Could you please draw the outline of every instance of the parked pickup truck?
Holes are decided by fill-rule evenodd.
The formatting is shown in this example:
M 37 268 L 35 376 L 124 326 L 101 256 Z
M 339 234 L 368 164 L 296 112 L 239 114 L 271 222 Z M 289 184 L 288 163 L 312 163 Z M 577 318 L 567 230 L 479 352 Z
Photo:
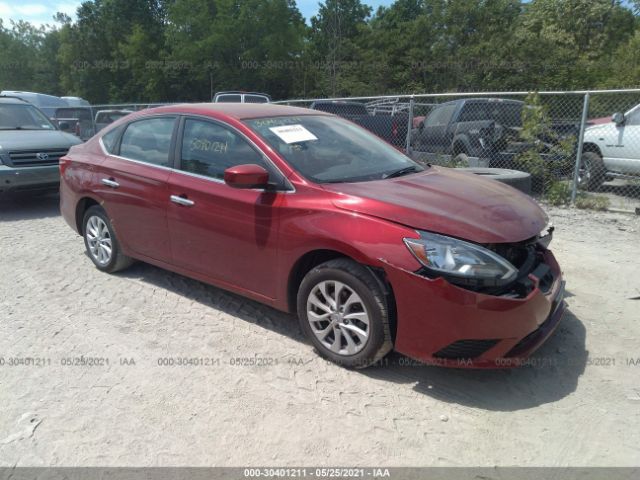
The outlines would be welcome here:
M 405 148 L 408 129 L 408 115 L 403 112 L 394 114 L 384 113 L 371 114 L 363 103 L 344 101 L 319 101 L 313 102 L 309 108 L 337 115 L 353 122 L 372 132 L 389 143 L 397 147 Z
M 97 112 L 94 121 L 95 131 L 96 133 L 100 131 L 104 128 L 117 120 L 126 116 L 134 112 L 131 110 L 102 110 Z
M 593 126 L 586 129 L 584 137 L 582 160 L 578 181 L 581 187 L 592 190 L 597 189 L 606 180 L 618 178 L 640 179 L 640 104 L 625 113 L 614 113 L 606 123 L 597 123 Z
M 464 164 L 471 157 L 477 157 L 484 161 L 478 165 L 483 167 L 515 168 L 513 160 L 515 156 L 531 147 L 530 143 L 523 142 L 519 135 L 522 128 L 522 112 L 525 104 L 521 101 L 492 98 L 474 98 L 446 102 L 434 108 L 412 133 L 412 146 L 414 151 L 436 154 L 447 154 Z M 570 123 L 553 123 L 552 128 L 556 138 L 540 138 L 544 149 L 550 150 L 555 142 L 570 135 L 578 135 L 577 125 Z
M 61 130 L 75 135 L 85 142 L 95 134 L 92 110 L 90 107 L 66 107 L 56 109 L 52 122 Z

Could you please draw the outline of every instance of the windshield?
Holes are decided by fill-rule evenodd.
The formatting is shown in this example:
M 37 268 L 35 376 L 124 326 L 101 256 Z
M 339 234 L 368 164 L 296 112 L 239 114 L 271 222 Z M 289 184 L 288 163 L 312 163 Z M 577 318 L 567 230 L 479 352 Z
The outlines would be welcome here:
M 380 139 L 354 124 L 340 118 L 324 116 L 301 116 L 252 119 L 245 122 L 279 153 L 288 163 L 309 180 L 320 183 L 354 182 L 376 180 L 422 171 L 422 167 Z
M 30 105 L 16 104 L 0 104 L 0 130 L 54 130 L 55 128 L 45 115 L 36 108 Z

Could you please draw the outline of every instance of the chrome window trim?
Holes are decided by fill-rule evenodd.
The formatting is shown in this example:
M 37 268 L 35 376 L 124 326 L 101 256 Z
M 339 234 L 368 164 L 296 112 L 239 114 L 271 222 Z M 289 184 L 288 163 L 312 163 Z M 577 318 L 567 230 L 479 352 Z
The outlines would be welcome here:
M 227 127 L 237 133 L 259 152 L 262 157 L 281 175 L 285 182 L 290 188 L 285 190 L 273 190 L 277 193 L 291 194 L 297 191 L 295 187 L 283 173 L 259 147 L 250 139 L 241 132 L 231 125 L 219 121 L 208 116 L 194 115 L 176 114 L 176 118 L 179 122 L 181 117 L 209 120 Z M 109 132 L 105 132 L 105 134 L 101 135 L 98 140 L 99 145 L 104 155 L 118 159 L 171 172 L 177 173 L 213 182 L 219 184 L 226 184 L 223 180 L 212 177 L 185 171 L 171 167 L 167 167 L 125 157 L 108 152 L 101 138 Z M 255 191 L 267 192 L 267 189 L 249 189 Z M 157 115 L 151 115 L 148 117 L 161 116 L 167 116 L 167 114 L 161 114 Z M 125 127 L 129 127 L 130 122 Z

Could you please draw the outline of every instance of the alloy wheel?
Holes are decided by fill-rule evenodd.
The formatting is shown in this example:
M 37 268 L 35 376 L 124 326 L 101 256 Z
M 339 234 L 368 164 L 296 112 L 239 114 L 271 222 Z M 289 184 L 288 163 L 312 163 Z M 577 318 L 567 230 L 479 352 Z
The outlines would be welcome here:
M 90 253 L 96 262 L 103 266 L 108 265 L 111 260 L 113 252 L 113 242 L 106 222 L 98 216 L 93 215 L 89 218 L 86 225 L 86 233 L 85 233 Z
M 370 317 L 363 300 L 352 288 L 341 282 L 328 280 L 320 282 L 310 291 L 307 301 L 307 318 L 313 332 L 322 345 L 332 352 L 344 356 L 355 355 L 365 347 L 369 338 L 370 328 Z

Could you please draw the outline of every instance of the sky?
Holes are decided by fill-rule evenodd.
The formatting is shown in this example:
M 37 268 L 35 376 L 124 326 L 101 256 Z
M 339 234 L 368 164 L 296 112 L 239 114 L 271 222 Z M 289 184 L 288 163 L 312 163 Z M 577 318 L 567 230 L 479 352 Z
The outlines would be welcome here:
M 4 22 L 6 26 L 10 19 L 15 20 L 24 20 L 37 25 L 49 24 L 53 23 L 52 17 L 57 12 L 63 12 L 75 19 L 76 8 L 82 2 L 75 0 L 54 0 L 48 1 L 26 0 L 0 0 L 0 17 Z M 317 13 L 319 0 L 297 0 L 298 7 L 303 15 L 307 20 L 312 16 Z M 373 7 L 374 13 L 379 5 L 390 5 L 394 0 L 363 0 L 363 3 L 367 4 Z

